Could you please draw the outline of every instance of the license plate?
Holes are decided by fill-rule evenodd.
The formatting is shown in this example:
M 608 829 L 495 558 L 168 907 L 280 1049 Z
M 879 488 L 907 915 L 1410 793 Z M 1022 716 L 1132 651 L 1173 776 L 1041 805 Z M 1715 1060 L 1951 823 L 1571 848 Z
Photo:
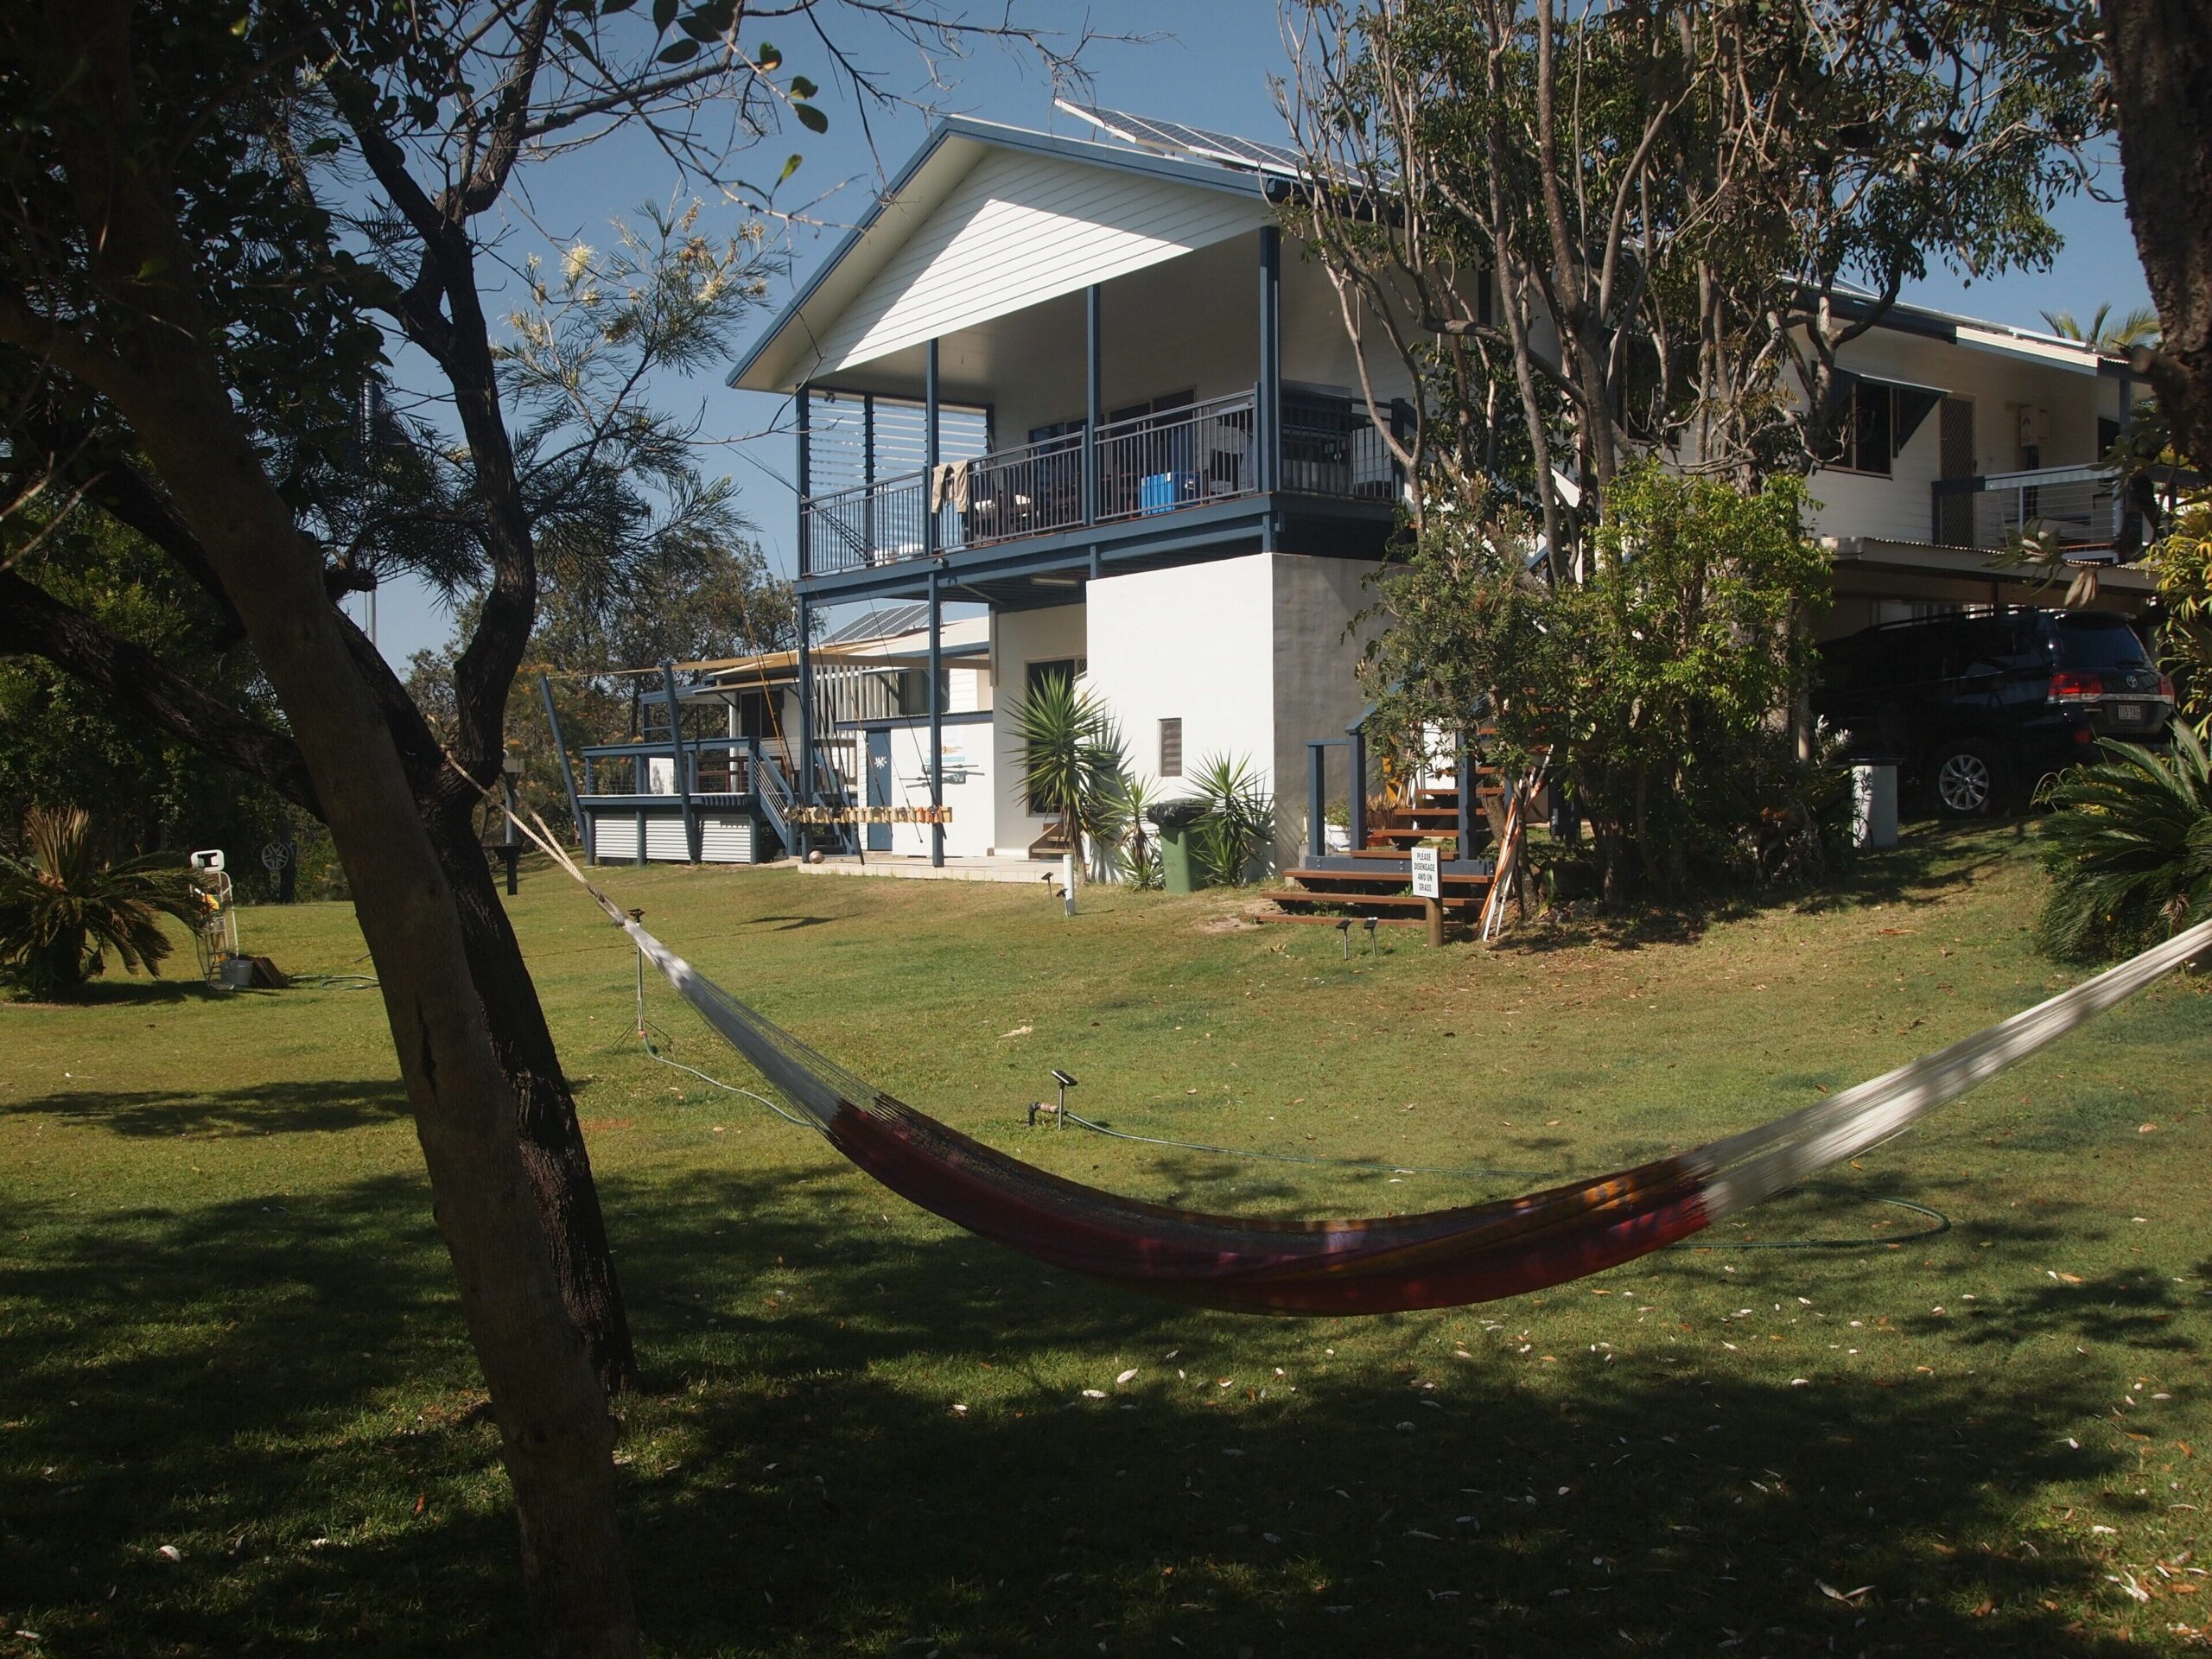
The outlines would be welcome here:
M 2124 725 L 2142 725 L 2149 722 L 2152 712 L 2150 707 L 2145 704 L 2123 703 L 2113 705 L 2113 711 L 2117 723 Z

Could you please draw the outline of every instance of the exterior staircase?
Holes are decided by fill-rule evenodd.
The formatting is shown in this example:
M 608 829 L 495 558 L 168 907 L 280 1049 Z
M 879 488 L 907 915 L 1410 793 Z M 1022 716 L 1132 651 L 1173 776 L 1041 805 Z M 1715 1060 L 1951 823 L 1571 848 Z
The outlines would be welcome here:
M 1338 854 L 1309 854 L 1300 866 L 1282 872 L 1287 885 L 1262 893 L 1272 907 L 1258 914 L 1262 921 L 1333 925 L 1346 917 L 1373 918 L 1380 924 L 1421 924 L 1426 919 L 1426 901 L 1412 895 L 1410 850 L 1432 841 L 1439 846 L 1441 904 L 1447 920 L 1474 924 L 1478 918 L 1493 878 L 1487 852 L 1491 837 L 1486 808 L 1502 799 L 1502 785 L 1491 766 L 1469 766 L 1477 795 L 1467 815 L 1469 845 L 1461 845 L 1460 779 L 1430 783 L 1411 790 L 1400 803 L 1365 813 L 1364 843 Z

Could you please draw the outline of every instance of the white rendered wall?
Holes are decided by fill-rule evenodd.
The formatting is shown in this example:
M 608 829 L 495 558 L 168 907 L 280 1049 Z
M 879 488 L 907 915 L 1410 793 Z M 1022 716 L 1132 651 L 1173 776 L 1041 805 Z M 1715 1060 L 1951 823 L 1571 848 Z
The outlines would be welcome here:
M 1279 793 L 1274 688 L 1277 673 L 1274 582 L 1283 556 L 1262 554 L 1109 577 L 1088 584 L 1091 687 L 1105 699 L 1121 723 L 1132 770 L 1172 797 L 1187 791 L 1191 779 L 1208 759 L 1220 754 L 1249 762 L 1269 790 Z M 1182 720 L 1183 779 L 1160 779 L 1160 721 L 1166 717 Z
M 1028 847 L 1052 826 L 1052 819 L 1031 814 L 1022 781 L 1021 747 L 1012 725 L 1011 710 L 1026 694 L 1028 663 L 1084 658 L 1086 653 L 1085 606 L 1073 603 L 1039 610 L 993 612 L 992 671 L 995 718 L 989 728 L 995 808 L 989 846 L 1002 856 L 1026 856 Z

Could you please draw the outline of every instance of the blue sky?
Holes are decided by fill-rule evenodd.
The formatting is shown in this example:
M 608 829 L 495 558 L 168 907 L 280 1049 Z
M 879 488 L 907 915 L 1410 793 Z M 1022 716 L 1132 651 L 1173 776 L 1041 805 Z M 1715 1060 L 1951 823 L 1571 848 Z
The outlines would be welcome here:
M 1269 81 L 1287 68 L 1274 0 L 1122 0 L 1087 6 L 1064 0 L 1017 0 L 1021 14 L 1071 35 L 1085 26 L 1145 39 L 1096 41 L 1085 55 L 1096 104 L 1258 137 L 1274 137 L 1281 130 Z M 2041 311 L 2070 310 L 2085 318 L 2108 300 L 2120 313 L 2149 302 L 2126 215 L 2119 205 L 2082 195 L 2063 203 L 2055 217 L 2067 244 L 2051 270 L 1969 284 L 1940 268 L 1904 296 L 1913 302 L 1999 321 L 2041 327 Z M 768 431 L 788 416 L 778 400 L 725 390 L 717 372 L 658 388 L 664 406 L 704 412 L 704 432 L 729 441 L 703 462 L 707 472 L 730 474 L 772 564 L 789 572 L 793 518 L 793 447 L 787 434 Z M 918 111 L 871 111 L 877 148 L 872 156 L 852 109 L 830 98 L 834 78 L 796 35 L 779 41 L 791 68 L 821 83 L 832 119 L 829 133 L 769 139 L 759 151 L 761 175 L 771 177 L 794 149 L 805 157 L 785 195 L 806 184 L 814 194 L 849 181 L 819 211 L 842 224 L 865 212 L 878 164 L 893 172 L 925 136 L 927 118 Z M 677 182 L 666 159 L 643 144 L 605 144 L 534 175 L 527 219 L 516 215 L 514 257 L 545 238 L 606 243 L 608 221 L 671 196 Z M 1052 90 L 1031 61 L 988 48 L 944 68 L 945 89 L 926 89 L 912 49 L 887 38 L 870 41 L 869 65 L 940 109 L 1086 137 L 1090 128 L 1052 107 Z M 450 620 L 420 588 L 394 583 L 379 597 L 378 642 L 397 663 L 450 634 Z M 804 228 L 790 238 L 791 277 L 770 296 L 779 305 L 838 240 L 839 230 Z M 700 228 L 717 236 L 736 231 L 745 217 L 737 208 L 709 204 Z M 2102 188 L 2117 196 L 2117 167 L 2104 170 Z M 978 0 L 977 16 L 995 15 L 997 5 Z

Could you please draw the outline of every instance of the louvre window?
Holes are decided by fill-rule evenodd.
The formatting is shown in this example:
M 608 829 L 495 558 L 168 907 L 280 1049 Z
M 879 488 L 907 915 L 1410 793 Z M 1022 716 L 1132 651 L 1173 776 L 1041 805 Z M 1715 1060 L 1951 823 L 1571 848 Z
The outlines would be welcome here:
M 1159 774 L 1162 779 L 1177 779 L 1182 777 L 1183 747 L 1182 719 L 1177 718 L 1162 718 L 1160 722 L 1160 754 Z

